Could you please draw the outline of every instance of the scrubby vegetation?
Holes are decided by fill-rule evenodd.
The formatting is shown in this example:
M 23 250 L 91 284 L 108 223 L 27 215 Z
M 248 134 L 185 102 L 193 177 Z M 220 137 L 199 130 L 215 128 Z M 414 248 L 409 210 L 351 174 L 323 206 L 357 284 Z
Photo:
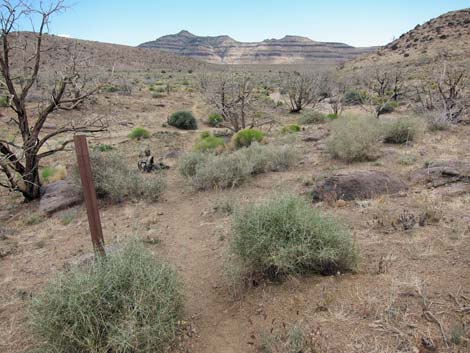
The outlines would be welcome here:
M 168 120 L 168 124 L 177 128 L 185 130 L 193 130 L 197 129 L 197 122 L 195 118 L 191 112 L 187 111 L 181 111 L 173 113 Z
M 353 89 L 349 89 L 344 95 L 343 99 L 346 104 L 351 105 L 358 105 L 362 104 L 366 101 L 367 97 L 367 92 L 361 90 Z
M 132 130 L 128 136 L 129 138 L 134 139 L 140 140 L 141 139 L 146 139 L 150 137 L 150 132 L 144 128 L 140 127 L 137 127 L 133 129 Z
M 374 159 L 377 155 L 379 142 L 381 134 L 381 128 L 377 119 L 371 116 L 358 116 L 348 115 L 336 120 L 332 124 L 332 134 L 329 139 L 327 147 L 330 154 L 333 158 L 339 159 L 348 162 L 362 161 Z
M 203 132 L 200 137 L 196 143 L 195 148 L 196 151 L 202 152 L 215 151 L 219 151 L 219 152 L 223 150 L 225 143 L 224 139 L 223 138 L 214 136 L 212 133 L 208 132 Z
M 289 195 L 281 195 L 260 203 L 250 205 L 234 214 L 233 227 L 234 236 L 231 248 L 233 253 L 242 263 L 242 267 L 251 273 L 261 273 L 270 278 L 277 278 L 282 275 L 291 274 L 320 273 L 326 275 L 334 274 L 338 271 L 348 271 L 355 268 L 357 261 L 357 253 L 351 236 L 337 220 L 322 215 L 312 208 L 307 201 L 297 196 Z
M 64 179 L 67 175 L 67 171 L 65 167 L 63 166 L 56 166 L 54 167 L 48 166 L 44 168 L 43 168 L 41 172 L 41 181 L 47 183 L 48 183 Z
M 262 145 L 255 143 L 250 146 L 233 152 L 226 152 L 219 155 L 197 152 L 190 153 L 182 157 L 179 168 L 182 175 L 188 178 L 196 189 L 224 188 L 233 187 L 239 185 L 252 175 L 258 174 L 270 171 L 279 171 L 286 170 L 296 162 L 297 156 L 294 148 L 290 146 Z
M 412 141 L 416 138 L 418 131 L 418 120 L 408 117 L 401 118 L 389 123 L 384 126 L 384 143 L 400 144 L 404 144 Z
M 295 124 L 291 124 L 291 125 L 284 126 L 281 131 L 283 134 L 290 133 L 294 133 L 299 132 L 301 131 L 301 127 L 299 125 Z
M 213 127 L 219 127 L 221 123 L 222 123 L 224 119 L 223 119 L 222 115 L 218 114 L 219 113 L 214 113 L 210 115 L 209 114 L 208 121 L 209 125 Z
M 303 125 L 316 124 L 321 124 L 325 122 L 327 120 L 325 115 L 319 112 L 315 111 L 308 111 L 302 113 L 298 120 L 299 124 Z
M 183 302 L 180 285 L 175 272 L 166 265 L 156 262 L 153 257 L 140 243 L 132 242 L 116 252 L 84 266 L 73 268 L 50 282 L 42 293 L 33 299 L 31 310 L 31 327 L 46 352 L 75 353 L 117 352 L 128 353 L 135 352 L 160 353 L 177 335 L 179 321 L 182 317 Z
M 116 152 L 95 152 L 91 153 L 90 157 L 92 168 L 92 173 L 97 195 L 112 202 L 122 202 L 125 198 L 138 199 L 142 199 L 150 201 L 158 201 L 165 188 L 165 179 L 161 173 L 156 174 L 144 175 L 134 169 L 130 169 L 124 156 Z M 80 183 L 77 170 L 75 170 L 75 180 L 78 186 Z
M 249 146 L 254 142 L 260 142 L 264 139 L 265 135 L 264 133 L 259 130 L 255 129 L 245 129 L 238 132 L 233 136 L 232 141 L 233 144 L 235 148 L 247 147 Z

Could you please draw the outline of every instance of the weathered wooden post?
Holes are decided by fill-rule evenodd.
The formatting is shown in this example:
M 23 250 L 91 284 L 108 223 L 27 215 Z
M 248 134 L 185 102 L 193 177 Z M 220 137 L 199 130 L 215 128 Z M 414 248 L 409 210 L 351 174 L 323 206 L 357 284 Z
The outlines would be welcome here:
M 92 242 L 95 253 L 103 256 L 105 255 L 104 242 L 101 224 L 97 202 L 96 193 L 92 176 L 89 154 L 86 136 L 82 135 L 75 135 L 74 140 L 79 172 L 84 196 Z

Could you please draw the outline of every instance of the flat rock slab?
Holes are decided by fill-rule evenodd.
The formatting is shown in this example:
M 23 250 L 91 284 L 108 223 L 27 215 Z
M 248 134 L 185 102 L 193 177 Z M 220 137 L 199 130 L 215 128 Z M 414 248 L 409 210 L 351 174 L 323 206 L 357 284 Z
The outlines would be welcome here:
M 440 162 L 435 162 L 426 167 L 417 170 L 412 173 L 410 178 L 412 182 L 416 184 L 420 183 L 427 184 L 431 187 L 437 187 L 459 182 L 470 183 L 470 162 L 466 161 L 438 161 Z
M 61 180 L 56 182 L 46 185 L 42 188 L 42 194 L 39 205 L 39 211 L 49 215 L 76 205 L 82 202 L 83 198 L 81 194 L 77 189 L 70 181 Z
M 399 178 L 379 171 L 358 171 L 345 174 L 336 174 L 318 182 L 315 187 L 312 194 L 314 202 L 326 201 L 346 200 L 344 201 L 370 199 L 385 194 L 392 194 L 407 190 L 408 188 L 407 184 Z

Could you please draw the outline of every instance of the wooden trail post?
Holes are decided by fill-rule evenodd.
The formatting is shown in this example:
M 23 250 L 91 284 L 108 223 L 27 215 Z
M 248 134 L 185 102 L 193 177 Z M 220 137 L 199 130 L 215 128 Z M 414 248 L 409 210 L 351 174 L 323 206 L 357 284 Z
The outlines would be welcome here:
M 87 141 L 85 135 L 74 135 L 74 141 L 79 171 L 87 212 L 89 225 L 94 251 L 100 255 L 105 256 L 104 242 L 101 224 L 97 202 L 96 193 L 92 176 Z

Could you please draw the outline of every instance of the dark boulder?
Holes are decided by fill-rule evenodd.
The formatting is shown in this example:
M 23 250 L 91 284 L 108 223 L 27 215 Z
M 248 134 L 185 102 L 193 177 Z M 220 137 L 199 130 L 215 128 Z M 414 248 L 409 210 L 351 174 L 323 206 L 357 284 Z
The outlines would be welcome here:
M 46 214 L 51 214 L 63 210 L 81 203 L 83 199 L 82 194 L 70 181 L 61 180 L 56 182 L 46 185 L 42 188 L 42 195 L 39 204 L 39 211 Z

